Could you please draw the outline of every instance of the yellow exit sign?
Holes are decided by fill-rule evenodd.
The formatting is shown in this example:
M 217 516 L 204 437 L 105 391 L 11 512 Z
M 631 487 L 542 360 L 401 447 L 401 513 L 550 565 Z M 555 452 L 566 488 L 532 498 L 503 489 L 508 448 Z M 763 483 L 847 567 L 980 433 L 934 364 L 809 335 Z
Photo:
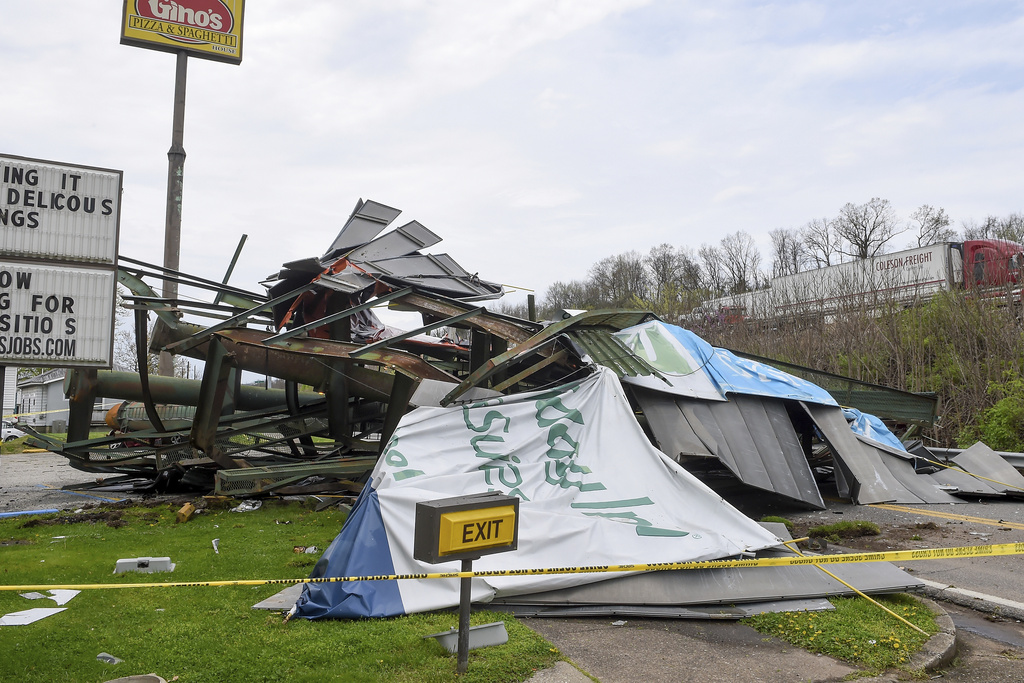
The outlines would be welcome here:
M 518 520 L 519 498 L 495 492 L 488 492 L 417 503 L 413 555 L 415 559 L 430 563 L 437 563 L 455 560 L 472 560 L 486 554 L 515 550 L 518 543 Z
M 515 539 L 515 508 L 511 505 L 497 507 L 446 513 L 441 515 L 438 543 L 438 551 L 440 555 L 445 556 L 466 551 L 512 545 Z

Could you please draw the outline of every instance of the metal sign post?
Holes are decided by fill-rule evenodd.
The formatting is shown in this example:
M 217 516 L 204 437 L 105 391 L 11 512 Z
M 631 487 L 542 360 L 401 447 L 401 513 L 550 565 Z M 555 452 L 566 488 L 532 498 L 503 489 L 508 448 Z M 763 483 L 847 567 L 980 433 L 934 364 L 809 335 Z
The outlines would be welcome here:
M 183 171 L 186 154 L 183 145 L 183 136 L 187 71 L 187 53 L 182 50 L 177 52 L 172 125 L 172 137 L 171 146 L 168 152 L 168 166 L 164 253 L 163 266 L 169 270 L 178 271 L 180 263 L 180 243 L 183 187 Z M 174 375 L 173 358 L 167 351 L 160 351 L 158 375 L 169 377 Z M 177 282 L 168 279 L 163 281 L 163 298 L 173 300 L 177 298 L 178 290 Z
M 168 171 L 163 268 L 173 271 L 179 271 L 184 161 L 186 156 L 183 141 L 187 64 L 188 53 L 200 58 L 240 65 L 242 57 L 242 31 L 244 0 L 192 0 L 180 3 L 175 2 L 161 3 L 138 0 L 124 0 L 121 27 L 121 43 L 142 48 L 176 53 L 176 66 L 171 148 L 168 152 Z M 170 354 L 162 351 L 159 358 L 159 375 L 174 376 L 173 360 Z M 163 297 L 171 301 L 178 297 L 178 284 L 166 278 L 163 284 Z
M 490 492 L 417 503 L 416 510 L 413 557 L 417 560 L 433 564 L 460 559 L 463 572 L 472 572 L 472 561 L 483 555 L 515 550 L 518 544 L 519 498 L 495 492 Z M 460 581 L 460 598 L 457 673 L 467 672 L 469 643 L 472 578 L 463 576 Z

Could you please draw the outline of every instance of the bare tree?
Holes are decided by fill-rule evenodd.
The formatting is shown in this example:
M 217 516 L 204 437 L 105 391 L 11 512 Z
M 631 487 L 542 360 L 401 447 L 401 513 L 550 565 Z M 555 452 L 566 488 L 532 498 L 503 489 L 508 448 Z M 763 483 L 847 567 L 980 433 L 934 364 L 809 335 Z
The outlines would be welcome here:
M 549 311 L 560 309 L 586 309 L 599 305 L 594 300 L 591 289 L 586 282 L 575 281 L 555 282 L 546 291 L 543 304 L 543 308 Z
M 942 208 L 936 208 L 929 205 L 921 205 L 911 216 L 911 229 L 915 229 L 916 233 L 917 246 L 921 247 L 936 243 L 955 240 L 956 231 L 950 228 L 951 221 Z
M 806 247 L 799 231 L 790 229 L 779 228 L 769 232 L 772 242 L 772 277 L 778 277 L 798 273 L 806 268 L 808 261 L 808 256 Z
M 841 255 L 839 249 L 840 239 L 834 229 L 833 222 L 824 218 L 810 220 L 800 232 L 809 262 L 814 264 L 817 268 L 825 267 L 839 263 Z
M 728 283 L 731 293 L 740 294 L 751 291 L 757 288 L 761 278 L 759 270 L 760 264 L 760 253 L 752 237 L 747 232 L 739 231 L 725 236 L 721 241 L 720 248 L 723 258 L 722 264 L 728 276 Z
M 896 214 L 888 200 L 873 197 L 869 202 L 859 205 L 848 203 L 844 205 L 834 223 L 835 232 L 842 238 L 844 245 L 843 253 L 858 259 L 865 259 L 881 253 L 886 244 L 898 233 Z
M 703 288 L 707 290 L 709 298 L 718 297 L 725 293 L 727 278 L 724 266 L 724 255 L 719 247 L 705 243 L 699 247 L 698 254 Z
M 1001 239 L 1016 242 L 1024 242 L 1024 214 L 1018 213 L 1012 213 L 1005 217 L 987 216 L 983 222 L 979 223 L 973 220 L 967 220 L 962 223 L 963 238 L 967 240 L 990 239 Z
M 613 306 L 626 306 L 637 298 L 642 299 L 648 298 L 648 275 L 644 265 L 644 258 L 635 250 L 620 255 L 607 257 L 593 265 L 589 272 L 589 279 L 602 303 Z
M 644 263 L 648 270 L 651 294 L 654 299 L 660 300 L 669 289 L 677 285 L 680 279 L 683 267 L 681 255 L 676 249 L 667 243 L 653 247 L 644 259 Z

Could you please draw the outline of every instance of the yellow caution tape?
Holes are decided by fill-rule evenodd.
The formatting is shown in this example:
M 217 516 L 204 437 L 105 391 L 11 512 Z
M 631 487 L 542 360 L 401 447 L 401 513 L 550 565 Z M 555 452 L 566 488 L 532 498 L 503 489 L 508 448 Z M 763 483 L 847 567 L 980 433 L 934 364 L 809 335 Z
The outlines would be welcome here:
M 1024 543 L 1003 544 L 829 555 L 785 557 L 739 560 L 721 560 L 690 562 L 584 566 L 576 567 L 447 572 L 287 579 L 212 581 L 198 582 L 125 583 L 48 585 L 0 585 L 0 591 L 119 589 L 132 588 L 193 587 L 284 585 L 368 581 L 504 577 L 593 573 L 602 573 L 787 566 L 902 561 L 1003 556 L 1024 554 Z

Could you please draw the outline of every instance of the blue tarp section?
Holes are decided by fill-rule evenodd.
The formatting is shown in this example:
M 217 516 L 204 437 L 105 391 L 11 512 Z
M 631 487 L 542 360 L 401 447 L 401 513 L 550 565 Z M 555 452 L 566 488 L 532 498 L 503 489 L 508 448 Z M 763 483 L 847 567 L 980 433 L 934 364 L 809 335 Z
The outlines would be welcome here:
M 309 577 L 391 575 L 395 573 L 386 531 L 383 523 L 377 493 L 368 485 L 359 496 L 340 533 L 326 550 Z M 392 617 L 405 613 L 396 580 L 314 584 L 306 584 L 297 603 L 295 616 L 308 619 L 327 618 Z
M 885 425 L 878 417 L 865 413 L 853 408 L 843 408 L 844 415 L 850 424 L 851 430 L 855 433 L 901 451 L 907 451 L 902 443 Z
M 703 363 L 701 368 L 724 396 L 728 393 L 736 393 L 789 399 L 834 406 L 839 405 L 827 391 L 812 383 L 756 361 L 741 358 L 726 350 L 713 347 L 695 334 L 680 327 L 658 322 L 644 324 L 659 325 Z M 626 333 L 637 328 L 630 328 Z

